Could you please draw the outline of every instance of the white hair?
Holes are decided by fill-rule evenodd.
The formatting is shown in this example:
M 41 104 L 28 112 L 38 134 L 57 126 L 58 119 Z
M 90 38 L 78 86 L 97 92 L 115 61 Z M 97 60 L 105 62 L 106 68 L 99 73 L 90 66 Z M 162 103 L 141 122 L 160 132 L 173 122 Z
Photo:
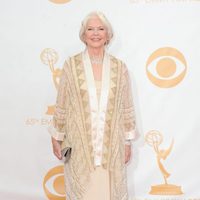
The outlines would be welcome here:
M 79 36 L 81 40 L 81 41 L 85 43 L 84 36 L 87 26 L 88 21 L 92 18 L 96 17 L 99 18 L 107 30 L 108 36 L 106 44 L 109 44 L 111 40 L 113 37 L 113 31 L 112 27 L 110 23 L 103 13 L 101 12 L 96 11 L 89 13 L 84 19 L 82 22 L 79 34 Z

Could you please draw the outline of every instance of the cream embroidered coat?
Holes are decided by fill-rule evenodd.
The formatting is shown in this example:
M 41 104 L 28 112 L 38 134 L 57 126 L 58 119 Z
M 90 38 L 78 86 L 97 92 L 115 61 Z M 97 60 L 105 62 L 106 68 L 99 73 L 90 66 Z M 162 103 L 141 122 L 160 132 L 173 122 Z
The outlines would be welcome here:
M 49 130 L 52 136 L 58 140 L 62 140 L 62 147 L 68 146 L 72 147 L 72 153 L 69 162 L 65 164 L 65 178 L 66 194 L 67 200 L 82 200 L 86 190 L 90 182 L 90 172 L 95 170 L 93 146 L 92 141 L 92 133 L 96 129 L 103 132 L 103 140 L 101 164 L 106 169 L 110 171 L 111 195 L 111 200 L 128 200 L 125 159 L 125 139 L 134 139 L 135 135 L 135 122 L 134 109 L 131 91 L 131 86 L 127 68 L 123 62 L 110 55 L 105 52 L 102 76 L 102 88 L 100 100 L 100 105 L 97 109 L 96 103 L 97 99 L 94 88 L 94 79 L 92 72 L 91 64 L 89 60 L 88 52 L 83 52 L 70 58 L 65 62 L 62 75 L 60 81 L 55 112 L 53 119 L 53 126 Z M 100 127 L 95 127 L 96 120 L 99 120 Z

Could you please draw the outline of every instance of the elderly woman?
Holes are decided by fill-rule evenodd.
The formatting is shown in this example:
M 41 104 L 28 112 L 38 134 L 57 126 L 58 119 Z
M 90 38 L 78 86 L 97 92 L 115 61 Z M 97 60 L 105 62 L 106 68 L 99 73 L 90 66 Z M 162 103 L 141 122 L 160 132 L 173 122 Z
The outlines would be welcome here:
M 106 47 L 110 42 L 113 36 L 113 33 L 111 25 L 104 15 L 98 12 L 91 13 L 83 20 L 80 32 L 80 39 L 86 44 L 86 49 L 82 52 L 69 58 L 64 64 L 62 75 L 60 81 L 55 111 L 53 119 L 52 127 L 49 129 L 52 137 L 53 150 L 58 159 L 62 159 L 61 149 L 65 147 L 71 147 L 71 157 L 64 165 L 66 196 L 66 200 L 128 200 L 126 172 L 126 163 L 130 160 L 131 152 L 131 141 L 135 136 L 135 125 L 134 108 L 132 99 L 130 78 L 125 64 L 120 60 L 110 55 L 106 51 Z

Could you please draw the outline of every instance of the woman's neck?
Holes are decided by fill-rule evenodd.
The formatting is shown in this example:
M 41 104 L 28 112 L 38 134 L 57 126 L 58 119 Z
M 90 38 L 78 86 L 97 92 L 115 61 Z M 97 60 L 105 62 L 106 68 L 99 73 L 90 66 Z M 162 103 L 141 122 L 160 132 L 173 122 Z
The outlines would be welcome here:
M 90 57 L 103 58 L 104 54 L 104 48 L 88 48 L 87 47 L 88 51 Z

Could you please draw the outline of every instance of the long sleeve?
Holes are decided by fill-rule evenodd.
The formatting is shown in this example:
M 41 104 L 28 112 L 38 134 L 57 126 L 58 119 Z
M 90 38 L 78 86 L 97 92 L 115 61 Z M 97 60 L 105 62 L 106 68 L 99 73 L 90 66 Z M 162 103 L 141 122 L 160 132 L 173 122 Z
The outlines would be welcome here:
M 133 99 L 132 94 L 132 90 L 130 76 L 128 70 L 125 65 L 124 79 L 124 83 L 125 83 L 124 87 L 123 98 L 123 116 L 124 122 L 125 136 L 125 140 L 128 141 L 133 140 L 135 137 L 136 133 L 135 128 L 136 130 L 135 117 L 135 113 Z M 127 142 L 126 142 L 126 144 L 131 144 Z
M 62 141 L 64 140 L 64 136 L 65 134 L 64 130 L 66 121 L 66 114 L 67 90 L 67 78 L 65 69 L 67 66 L 67 62 L 65 62 L 63 67 L 62 72 L 59 83 L 57 97 L 54 114 L 53 117 L 52 122 L 49 127 L 48 130 L 51 136 L 57 140 Z

